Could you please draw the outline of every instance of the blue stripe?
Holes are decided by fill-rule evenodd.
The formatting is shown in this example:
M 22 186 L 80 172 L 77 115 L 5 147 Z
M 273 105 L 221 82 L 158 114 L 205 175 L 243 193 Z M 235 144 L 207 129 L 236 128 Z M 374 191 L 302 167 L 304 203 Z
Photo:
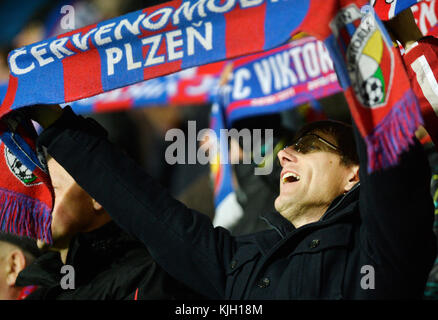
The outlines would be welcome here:
M 101 61 L 101 78 L 103 90 L 106 92 L 114 89 L 122 87 L 138 82 L 143 81 L 144 78 L 143 73 L 143 64 L 142 49 L 139 40 L 131 43 L 132 54 L 134 63 L 139 62 L 141 67 L 130 70 L 127 69 L 127 53 L 123 44 L 111 45 L 111 50 L 115 48 L 119 49 L 122 55 L 121 60 L 117 63 L 113 64 L 113 72 L 110 76 L 108 73 L 108 59 L 106 50 L 109 48 L 98 49 Z
M 35 65 L 35 69 L 23 75 L 19 75 L 17 90 L 12 108 L 29 105 L 33 105 L 37 102 L 48 104 L 53 103 L 58 103 L 65 100 L 64 97 L 64 74 L 62 62 L 55 56 L 53 56 L 47 46 L 41 47 L 41 51 L 44 48 L 48 51 L 43 55 L 44 59 L 52 58 L 55 60 L 41 67 L 38 66 L 36 60 L 34 61 Z
M 304 20 L 308 13 L 311 0 L 296 0 L 292 1 L 283 1 L 277 2 L 267 1 L 266 6 L 265 33 L 265 41 L 264 50 L 268 50 L 286 42 L 295 30 Z

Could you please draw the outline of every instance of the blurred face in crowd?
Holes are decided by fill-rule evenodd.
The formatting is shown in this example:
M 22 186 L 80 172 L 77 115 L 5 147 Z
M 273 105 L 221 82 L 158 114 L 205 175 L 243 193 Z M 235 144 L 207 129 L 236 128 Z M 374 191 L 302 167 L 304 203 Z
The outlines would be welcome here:
M 282 169 L 280 177 L 280 192 L 275 202 L 276 210 L 297 227 L 318 220 L 336 197 L 349 191 L 358 181 L 358 165 L 347 166 L 341 162 L 341 155 L 334 138 L 329 134 L 318 131 L 314 131 L 303 136 L 293 144 L 278 153 L 278 158 Z
M 0 241 L 0 300 L 14 300 L 18 299 L 20 292 L 21 288 L 15 287 L 16 279 L 19 273 L 26 267 L 28 258 L 26 258 L 26 254 L 18 247 L 14 245 L 4 241 Z
M 49 174 L 51 178 L 55 196 L 54 205 L 52 213 L 52 222 L 51 226 L 54 249 L 63 249 L 67 248 L 70 241 L 73 236 L 80 232 L 89 232 L 101 226 L 110 220 L 109 216 L 98 203 L 85 192 L 67 172 L 64 168 L 59 165 L 52 157 L 48 161 Z M 43 242 L 38 242 L 39 248 L 44 246 Z

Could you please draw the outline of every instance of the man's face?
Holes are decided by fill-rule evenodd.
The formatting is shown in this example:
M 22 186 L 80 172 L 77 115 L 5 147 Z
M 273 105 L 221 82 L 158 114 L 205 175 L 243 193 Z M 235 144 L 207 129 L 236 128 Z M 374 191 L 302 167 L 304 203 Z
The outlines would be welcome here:
M 326 143 L 314 136 L 303 139 L 306 143 L 304 145 L 311 148 L 297 150 L 292 147 L 286 148 L 279 152 L 278 156 L 282 169 L 280 177 L 280 192 L 275 201 L 275 209 L 286 218 L 290 220 L 300 210 L 312 208 L 323 208 L 328 207 L 335 198 L 344 192 L 345 185 L 348 180 L 348 175 L 351 174 L 351 169 L 341 163 L 341 155 L 335 150 L 336 142 L 334 138 L 328 134 L 317 131 L 313 133 L 335 146 L 335 148 L 331 147 Z
M 48 162 L 48 166 L 54 190 L 55 198 L 52 214 L 52 222 L 51 226 L 53 242 L 53 248 L 58 249 L 63 249 L 67 247 L 70 240 L 77 232 L 87 232 L 94 216 L 93 200 L 52 157 Z M 41 242 L 38 242 L 39 248 L 45 245 Z

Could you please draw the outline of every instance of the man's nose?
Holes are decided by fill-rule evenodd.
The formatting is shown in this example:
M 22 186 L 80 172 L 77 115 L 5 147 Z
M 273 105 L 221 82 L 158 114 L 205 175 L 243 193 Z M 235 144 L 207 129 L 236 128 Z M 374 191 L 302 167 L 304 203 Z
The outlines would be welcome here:
M 288 147 L 279 151 L 277 155 L 279 161 L 281 166 L 284 167 L 287 163 L 292 162 L 297 162 L 298 160 L 298 158 L 296 156 L 296 152 L 292 147 Z

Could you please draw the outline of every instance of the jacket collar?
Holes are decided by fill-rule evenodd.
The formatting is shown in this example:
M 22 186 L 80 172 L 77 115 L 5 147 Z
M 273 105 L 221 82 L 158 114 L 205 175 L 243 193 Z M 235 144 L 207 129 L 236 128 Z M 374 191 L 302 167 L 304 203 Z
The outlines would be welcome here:
M 72 265 L 75 270 L 75 278 L 78 283 L 86 282 L 93 277 L 103 269 L 107 267 L 121 254 L 133 246 L 138 246 L 139 242 L 135 240 L 125 233 L 113 222 L 109 222 L 100 228 L 87 233 L 80 233 L 71 241 L 66 261 L 66 265 Z M 49 251 L 41 256 L 19 274 L 17 281 L 21 286 L 30 285 L 39 285 L 45 287 L 50 287 L 59 285 L 62 274 L 60 272 L 63 263 L 58 252 Z
M 343 214 L 344 210 L 347 206 L 355 201 L 359 198 L 360 183 L 357 183 L 347 194 L 341 195 L 334 199 L 320 220 L 321 221 L 326 221 L 334 218 Z M 279 233 L 282 238 L 284 238 L 290 233 L 296 230 L 295 226 L 288 220 L 276 211 L 272 211 L 265 214 L 260 217 L 267 222 L 269 226 L 270 226 Z

